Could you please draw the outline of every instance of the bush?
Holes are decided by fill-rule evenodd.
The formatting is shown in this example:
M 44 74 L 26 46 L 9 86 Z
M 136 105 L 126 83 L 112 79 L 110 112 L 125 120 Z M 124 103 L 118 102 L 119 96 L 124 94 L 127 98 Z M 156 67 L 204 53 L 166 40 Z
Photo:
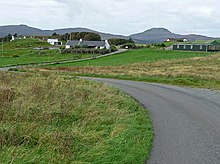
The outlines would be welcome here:
M 107 49 L 96 49 L 82 48 L 73 48 L 71 49 L 65 49 L 61 51 L 63 54 L 99 54 L 103 55 L 108 53 L 111 52 Z
M 13 55 L 13 57 L 17 58 L 18 57 L 20 56 L 18 55 Z
M 65 49 L 65 46 L 63 45 L 59 47 L 62 51 L 63 50 Z
M 163 43 L 159 43 L 161 44 L 153 44 L 153 46 L 158 47 L 165 47 L 167 46 Z
M 9 71 L 18 71 L 18 68 L 9 68 L 8 72 Z
M 111 46 L 112 45 L 116 45 L 116 46 L 125 44 L 130 43 L 134 43 L 132 44 L 136 43 L 130 38 L 129 40 L 125 39 L 115 38 L 110 39 L 108 40 Z
M 133 43 L 126 43 L 128 44 L 124 44 L 120 47 L 122 48 L 127 49 L 137 49 L 137 46 Z
M 71 33 L 71 40 L 77 40 L 81 39 L 89 41 L 101 41 L 101 36 L 99 34 L 91 32 L 75 32 Z
M 110 47 L 111 51 L 112 52 L 113 52 L 117 51 L 117 47 L 116 46 L 112 46 Z

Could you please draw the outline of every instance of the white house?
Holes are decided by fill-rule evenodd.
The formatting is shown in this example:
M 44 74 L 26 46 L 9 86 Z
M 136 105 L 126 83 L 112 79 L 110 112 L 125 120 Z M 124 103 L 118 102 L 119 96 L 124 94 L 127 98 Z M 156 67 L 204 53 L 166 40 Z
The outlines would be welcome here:
M 188 39 L 184 38 L 168 38 L 167 37 L 166 42 L 172 42 L 170 41 L 177 42 L 188 42 Z
M 9 41 L 14 41 L 15 39 L 15 38 L 12 34 L 12 39 Z
M 48 39 L 47 42 L 52 45 L 62 45 L 62 41 L 61 43 L 58 39 Z
M 184 38 L 183 41 L 184 42 L 188 42 L 188 40 Z
M 66 49 L 68 49 L 75 46 L 79 46 L 81 47 L 85 46 L 89 48 L 102 49 L 107 48 L 105 49 L 110 49 L 110 43 L 109 45 L 108 40 L 96 41 L 83 41 L 81 38 L 79 41 L 75 40 L 69 40 L 66 45 Z

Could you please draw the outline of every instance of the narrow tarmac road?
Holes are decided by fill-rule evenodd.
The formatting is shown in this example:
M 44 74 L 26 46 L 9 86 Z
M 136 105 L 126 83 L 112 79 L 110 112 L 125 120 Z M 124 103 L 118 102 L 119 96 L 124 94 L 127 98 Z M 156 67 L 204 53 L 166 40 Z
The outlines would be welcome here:
M 149 160 L 145 163 L 150 164 L 220 164 L 220 92 L 203 89 L 195 89 L 148 83 L 118 80 L 95 78 L 85 78 L 92 80 L 101 81 L 117 88 L 129 94 L 147 108 L 150 114 L 153 124 L 155 137 L 152 151 Z

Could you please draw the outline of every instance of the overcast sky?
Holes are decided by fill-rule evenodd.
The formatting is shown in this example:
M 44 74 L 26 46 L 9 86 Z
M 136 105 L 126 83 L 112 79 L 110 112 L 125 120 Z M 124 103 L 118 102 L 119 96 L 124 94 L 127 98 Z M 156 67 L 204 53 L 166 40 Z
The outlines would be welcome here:
M 175 33 L 186 34 L 192 33 L 208 35 L 209 36 L 220 36 L 220 17 L 219 0 L 140 0 L 0 0 L 0 26 L 5 25 L 24 24 L 43 29 L 54 29 L 72 27 L 85 27 L 104 32 L 128 35 L 134 33 L 141 32 L 153 27 L 164 27 Z

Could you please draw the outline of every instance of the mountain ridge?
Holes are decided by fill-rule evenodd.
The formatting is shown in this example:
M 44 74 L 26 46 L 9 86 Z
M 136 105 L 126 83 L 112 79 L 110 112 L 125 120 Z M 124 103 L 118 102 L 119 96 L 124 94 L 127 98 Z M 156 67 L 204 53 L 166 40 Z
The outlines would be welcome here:
M 143 32 L 138 33 L 127 36 L 101 32 L 97 31 L 87 28 L 80 27 L 74 28 L 65 28 L 50 30 L 43 30 L 38 28 L 32 27 L 22 24 L 18 25 L 14 25 L 0 26 L 0 35 L 1 37 L 5 36 L 9 34 L 13 34 L 17 33 L 18 35 L 33 36 L 51 36 L 54 32 L 61 35 L 72 32 L 91 32 L 98 33 L 101 37 L 103 40 L 112 38 L 116 38 L 127 39 L 131 38 L 137 43 L 156 43 L 165 41 L 168 38 L 185 38 L 189 40 L 189 41 L 200 40 L 207 40 L 216 39 L 216 38 L 200 35 L 193 34 L 185 35 L 177 34 L 173 33 L 167 29 L 162 27 L 158 28 L 153 28 L 146 30 Z

